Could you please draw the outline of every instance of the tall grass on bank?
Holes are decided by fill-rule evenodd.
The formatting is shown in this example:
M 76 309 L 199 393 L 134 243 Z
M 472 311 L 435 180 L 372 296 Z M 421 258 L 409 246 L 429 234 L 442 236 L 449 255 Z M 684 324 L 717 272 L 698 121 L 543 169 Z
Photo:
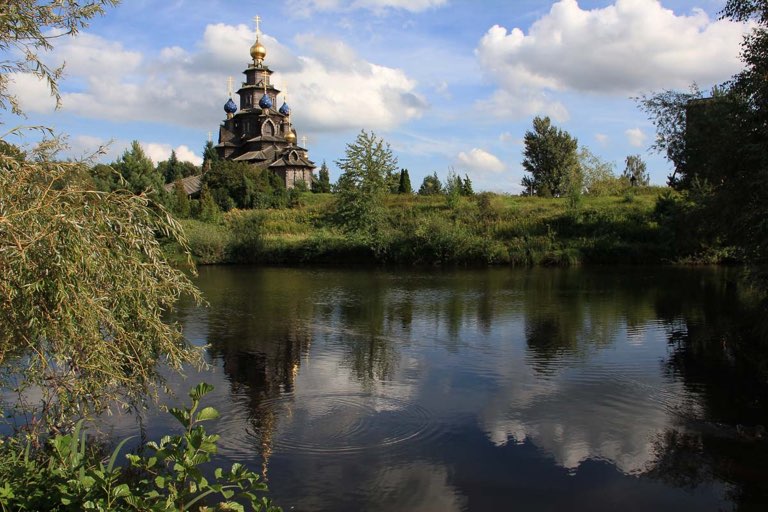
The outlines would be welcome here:
M 663 189 L 650 187 L 611 196 L 548 199 L 536 197 L 517 197 L 485 193 L 449 200 L 444 196 L 390 195 L 384 203 L 383 221 L 372 234 L 358 235 L 340 227 L 333 214 L 335 196 L 328 194 L 304 194 L 297 209 L 231 210 L 217 224 L 183 221 L 194 257 L 201 264 L 241 262 L 291 264 L 360 264 L 383 263 L 410 265 L 458 265 L 471 266 L 504 265 L 528 266 L 535 265 L 568 266 L 589 263 L 658 263 L 680 261 L 697 261 L 704 252 L 698 247 L 673 242 L 683 230 L 679 199 L 670 197 Z

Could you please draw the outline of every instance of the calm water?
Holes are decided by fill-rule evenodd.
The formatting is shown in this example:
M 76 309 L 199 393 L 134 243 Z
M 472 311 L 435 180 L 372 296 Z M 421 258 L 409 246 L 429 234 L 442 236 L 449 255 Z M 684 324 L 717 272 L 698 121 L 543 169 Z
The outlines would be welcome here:
M 768 425 L 768 384 L 755 376 L 768 357 L 749 351 L 756 343 L 753 327 L 759 316 L 745 305 L 742 295 L 726 271 L 705 269 L 625 269 L 434 271 L 317 270 L 231 267 L 201 269 L 198 283 L 210 304 L 208 308 L 185 306 L 178 315 L 191 342 L 208 345 L 209 371 L 176 384 L 181 393 L 203 378 L 217 386 L 211 401 L 225 416 L 210 428 L 222 434 L 221 451 L 223 462 L 240 461 L 266 474 L 273 499 L 287 510 L 371 510 L 426 511 L 481 510 L 748 510 L 768 503 L 768 441 L 758 425 Z M 173 423 L 166 416 L 150 414 L 143 420 L 150 437 Z M 136 429 L 134 421 L 123 417 L 118 436 Z

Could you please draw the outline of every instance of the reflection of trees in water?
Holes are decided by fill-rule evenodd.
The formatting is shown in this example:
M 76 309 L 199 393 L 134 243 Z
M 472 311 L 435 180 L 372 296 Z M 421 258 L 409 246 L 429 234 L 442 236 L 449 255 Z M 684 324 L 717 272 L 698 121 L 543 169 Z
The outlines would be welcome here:
M 371 272 L 364 280 L 356 279 L 348 280 L 344 283 L 347 287 L 344 299 L 334 305 L 338 313 L 338 326 L 344 328 L 344 333 L 337 338 L 342 349 L 344 365 L 351 369 L 357 379 L 365 385 L 369 386 L 375 382 L 391 380 L 396 370 L 401 348 L 403 330 L 402 325 L 410 326 L 411 316 L 407 303 L 403 306 L 395 305 L 399 302 L 388 296 L 392 289 L 391 283 L 381 274 Z
M 234 272 L 201 272 L 201 286 L 212 306 L 208 314 L 210 354 L 221 360 L 237 400 L 245 399 L 254 429 L 261 437 L 262 454 L 269 456 L 271 439 L 281 415 L 286 413 L 275 399 L 292 392 L 297 372 L 313 338 L 337 349 L 343 367 L 363 386 L 396 379 L 403 349 L 414 343 L 433 344 L 455 352 L 481 334 L 490 334 L 497 322 L 522 319 L 529 360 L 539 372 L 551 371 L 566 357 L 583 358 L 591 349 L 610 346 L 620 336 L 641 333 L 646 326 L 661 321 L 667 328 L 670 353 L 663 367 L 668 377 L 685 384 L 690 402 L 678 404 L 680 425 L 661 434 L 655 442 L 656 459 L 647 474 L 677 486 L 690 487 L 719 480 L 732 486 L 736 501 L 747 506 L 768 501 L 765 481 L 766 439 L 757 439 L 759 425 L 768 425 L 765 337 L 753 329 L 762 320 L 760 311 L 745 316 L 741 291 L 717 271 L 666 269 L 610 269 L 508 271 L 499 269 L 428 275 L 422 273 L 361 271 L 348 272 L 242 268 Z M 415 333 L 435 339 L 412 339 Z
M 563 357 L 583 357 L 591 347 L 605 347 L 614 343 L 622 328 L 629 332 L 639 328 L 656 318 L 652 300 L 660 285 L 657 281 L 651 286 L 644 282 L 647 278 L 643 272 L 629 269 L 623 272 L 604 272 L 594 269 L 579 271 L 551 269 L 530 271 L 523 284 L 524 296 L 525 335 L 533 367 L 542 372 L 550 372 L 552 364 L 559 364 Z
M 670 356 L 663 366 L 668 375 L 684 383 L 690 394 L 696 397 L 695 404 L 689 401 L 677 405 L 678 418 L 677 426 L 664 432 L 655 442 L 656 459 L 649 469 L 649 474 L 675 485 L 691 487 L 715 481 L 727 483 L 731 497 L 739 510 L 763 509 L 768 500 L 768 435 L 764 432 L 768 421 L 768 376 L 765 365 L 768 360 L 767 340 L 761 335 L 766 329 L 765 310 L 758 304 L 745 300 L 735 280 L 721 279 L 696 279 L 695 275 L 685 282 L 671 282 L 657 298 L 658 315 L 667 325 Z
M 768 434 L 764 431 L 768 422 L 768 339 L 764 336 L 767 326 L 765 309 L 745 301 L 736 279 L 724 278 L 722 271 L 713 271 L 657 270 L 652 277 L 643 272 L 601 276 L 593 270 L 578 272 L 532 272 L 525 288 L 525 336 L 534 368 L 544 372 L 552 371 L 567 357 L 579 356 L 591 346 L 608 346 L 625 327 L 628 334 L 660 319 L 666 327 L 670 352 L 662 368 L 669 378 L 683 383 L 688 392 L 675 407 L 677 426 L 660 433 L 654 442 L 655 460 L 648 469 L 648 475 L 676 486 L 690 488 L 715 482 L 726 484 L 731 497 L 740 509 L 750 510 L 768 504 Z

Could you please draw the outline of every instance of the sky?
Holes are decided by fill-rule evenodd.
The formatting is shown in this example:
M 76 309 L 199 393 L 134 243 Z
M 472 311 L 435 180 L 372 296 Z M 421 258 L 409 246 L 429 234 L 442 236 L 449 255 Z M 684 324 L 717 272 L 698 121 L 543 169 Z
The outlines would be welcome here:
M 287 93 L 294 127 L 318 165 L 326 161 L 333 181 L 340 175 L 335 163 L 363 128 L 388 141 L 400 167 L 408 169 L 415 188 L 434 171 L 443 180 L 450 171 L 469 176 L 476 190 L 512 193 L 521 192 L 523 139 L 535 116 L 548 116 L 598 157 L 613 163 L 620 174 L 627 154 L 639 154 L 647 162 L 652 184 L 664 184 L 672 166 L 650 148 L 655 138 L 655 128 L 634 98 L 666 89 L 688 89 L 694 82 L 705 91 L 741 70 L 740 45 L 748 26 L 718 19 L 724 0 L 286 0 L 279 2 L 232 0 L 124 0 L 73 38 L 61 38 L 43 60 L 53 65 L 67 63 L 60 85 L 63 103 L 58 111 L 44 84 L 31 75 L 14 75 L 11 87 L 28 115 L 14 124 L 44 124 L 68 135 L 70 157 L 89 155 L 102 144 L 110 143 L 103 161 L 112 161 L 137 139 L 155 162 L 167 159 L 173 148 L 179 158 L 198 164 L 210 132 L 217 143 L 218 126 L 225 117 L 223 106 L 228 98 L 227 78 L 241 79 L 256 35 L 255 16 L 260 16 L 267 64 L 274 72 L 273 84 Z

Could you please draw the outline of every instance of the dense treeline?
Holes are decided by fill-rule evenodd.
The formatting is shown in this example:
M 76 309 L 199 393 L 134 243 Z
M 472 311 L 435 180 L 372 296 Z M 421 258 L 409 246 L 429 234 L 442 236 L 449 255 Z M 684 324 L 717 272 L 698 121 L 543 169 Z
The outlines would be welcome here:
M 656 148 L 665 154 L 675 167 L 668 184 L 680 194 L 665 198 L 664 210 L 673 222 L 688 229 L 679 231 L 678 243 L 728 244 L 736 249 L 742 259 L 754 264 L 765 264 L 768 260 L 768 133 L 768 6 L 765 1 L 728 0 L 722 15 L 737 21 L 754 21 L 755 27 L 742 43 L 742 59 L 746 67 L 728 82 L 715 88 L 707 98 L 694 85 L 690 92 L 667 91 L 640 98 L 641 104 L 658 128 Z

